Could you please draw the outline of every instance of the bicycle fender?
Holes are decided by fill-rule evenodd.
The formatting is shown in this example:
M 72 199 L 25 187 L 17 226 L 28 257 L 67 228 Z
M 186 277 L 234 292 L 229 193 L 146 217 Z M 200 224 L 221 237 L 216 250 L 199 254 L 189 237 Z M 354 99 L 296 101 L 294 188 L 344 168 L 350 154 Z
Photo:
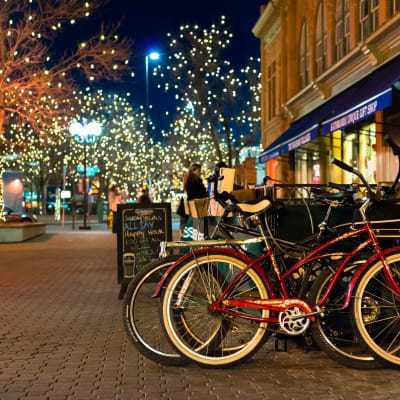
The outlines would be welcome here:
M 341 310 L 345 309 L 349 306 L 351 298 L 352 293 L 360 276 L 368 267 L 379 259 L 379 255 L 375 253 L 375 255 L 368 259 L 358 270 L 353 277 L 348 287 L 346 295 L 345 302 Z M 396 252 L 400 252 L 400 246 L 396 247 L 395 247 L 382 251 L 383 255 L 386 256 Z
M 209 248 L 205 248 L 194 251 L 194 255 L 199 256 L 206 253 L 214 253 L 216 252 L 223 253 L 234 256 L 240 259 L 247 264 L 251 264 L 253 260 L 244 254 L 238 252 L 232 249 L 224 248 L 219 248 L 211 247 Z M 183 256 L 172 265 L 165 273 L 161 279 L 158 285 L 156 290 L 152 296 L 152 298 L 156 298 L 160 297 L 163 287 L 165 282 L 173 271 L 182 263 L 193 256 L 193 252 Z M 255 264 L 251 267 L 254 268 L 258 274 L 262 277 L 271 294 L 271 298 L 275 298 L 276 294 L 270 281 L 268 277 L 265 272 L 259 264 Z

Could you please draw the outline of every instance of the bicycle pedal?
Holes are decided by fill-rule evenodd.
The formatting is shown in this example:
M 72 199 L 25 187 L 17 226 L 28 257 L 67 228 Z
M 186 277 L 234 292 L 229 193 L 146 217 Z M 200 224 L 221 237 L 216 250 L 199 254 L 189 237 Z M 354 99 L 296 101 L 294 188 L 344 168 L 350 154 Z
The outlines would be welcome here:
M 313 341 L 312 337 L 308 336 L 304 336 L 304 339 L 307 346 L 312 346 L 314 345 L 314 341 Z

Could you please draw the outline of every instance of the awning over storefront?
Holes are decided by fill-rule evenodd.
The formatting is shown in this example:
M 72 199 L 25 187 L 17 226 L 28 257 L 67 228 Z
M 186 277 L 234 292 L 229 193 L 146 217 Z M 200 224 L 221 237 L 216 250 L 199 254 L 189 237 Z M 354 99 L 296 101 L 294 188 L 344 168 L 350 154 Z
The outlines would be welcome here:
M 318 135 L 319 125 L 321 125 L 323 135 L 326 135 L 336 130 L 345 128 L 362 120 L 387 107 L 391 106 L 392 102 L 392 87 L 394 83 L 400 80 L 400 57 L 397 57 L 389 62 L 355 84 L 292 124 L 290 128 L 261 153 L 258 159 L 261 164 L 297 148 L 315 139 Z
M 269 147 L 261 153 L 262 154 L 258 157 L 259 163 L 265 163 L 273 159 L 275 159 L 279 157 L 282 153 L 281 144 L 280 144 L 273 148 L 271 148 Z
M 285 132 L 270 146 L 265 149 L 261 154 L 258 159 L 260 163 L 265 163 L 280 156 L 282 154 L 284 154 L 301 146 L 315 139 L 318 135 L 318 125 L 316 124 L 310 128 L 308 120 L 304 121 L 302 120 L 295 123 Z
M 322 131 L 323 135 L 326 135 L 337 130 L 339 130 L 356 123 L 392 105 L 392 87 L 373 97 L 368 99 L 352 108 L 347 110 L 340 114 L 322 123 Z
M 318 126 L 317 124 L 315 125 L 309 129 L 297 135 L 293 138 L 282 144 L 283 148 L 283 153 L 287 153 L 301 146 L 310 142 L 318 137 Z

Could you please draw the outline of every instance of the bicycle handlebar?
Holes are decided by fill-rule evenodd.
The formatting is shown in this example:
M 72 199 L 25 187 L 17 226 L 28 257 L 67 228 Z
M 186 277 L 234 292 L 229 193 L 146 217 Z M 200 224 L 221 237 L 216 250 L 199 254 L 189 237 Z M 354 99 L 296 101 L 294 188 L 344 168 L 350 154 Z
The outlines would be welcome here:
M 329 182 L 328 185 L 330 187 L 338 190 L 347 192 L 349 188 L 349 185 L 343 184 L 338 184 L 333 182 Z
M 339 167 L 340 168 L 345 170 L 351 173 L 355 173 L 355 172 L 354 168 L 339 160 L 335 158 L 332 158 L 331 161 L 331 163 Z
M 396 156 L 400 156 L 400 146 L 399 146 L 393 142 L 393 141 L 387 134 L 386 136 L 385 134 L 384 139 L 392 149 L 394 155 Z
M 358 176 L 366 187 L 368 192 L 368 196 L 371 200 L 375 200 L 375 196 L 370 186 L 362 174 L 356 169 L 335 158 L 331 158 L 331 163 L 345 170 Z

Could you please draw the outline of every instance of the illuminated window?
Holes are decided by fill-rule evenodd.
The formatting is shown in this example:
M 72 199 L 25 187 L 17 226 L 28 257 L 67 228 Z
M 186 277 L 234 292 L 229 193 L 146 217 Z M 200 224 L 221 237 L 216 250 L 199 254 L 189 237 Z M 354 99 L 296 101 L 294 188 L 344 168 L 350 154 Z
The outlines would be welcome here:
M 317 76 L 321 75 L 327 66 L 328 43 L 327 22 L 327 18 L 326 5 L 324 0 L 320 0 L 317 13 L 316 29 L 315 50 L 316 74 Z
M 343 56 L 349 52 L 350 48 L 350 17 L 349 0 L 336 0 L 335 23 L 335 40 L 336 60 L 340 60 Z
M 343 139 L 342 150 L 343 148 L 343 161 L 349 165 L 359 170 L 369 183 L 376 183 L 376 123 L 370 123 L 372 124 L 365 125 L 357 132 L 349 132 Z M 357 181 L 357 178 L 352 174 L 348 172 L 344 172 L 343 175 L 344 178 L 343 183 L 351 183 Z
M 321 176 L 320 172 L 321 168 L 320 163 L 320 156 L 319 152 L 310 149 L 304 148 L 300 148 L 295 150 L 295 182 L 302 184 L 321 184 Z M 307 197 L 307 191 L 303 189 L 304 191 L 303 195 Z
M 354 168 L 358 169 L 358 138 L 356 133 L 350 133 L 345 136 L 343 142 L 343 161 L 347 164 Z M 353 174 L 347 171 L 343 171 L 343 183 L 348 184 L 352 183 L 357 181 L 357 177 Z
M 276 116 L 277 114 L 277 109 L 276 105 L 277 101 L 277 73 L 276 69 L 277 69 L 275 60 L 268 67 L 268 120 L 270 120 Z
M 379 0 L 359 0 L 359 13 L 360 35 L 360 40 L 362 41 L 366 39 L 370 34 L 378 29 L 379 23 L 379 18 L 378 14 L 379 8 Z
M 371 0 L 371 16 L 372 32 L 374 32 L 378 29 L 379 25 L 379 0 Z
M 390 3 L 390 9 L 391 15 L 393 15 L 400 11 L 400 0 L 391 0 Z
M 304 88 L 309 82 L 309 77 L 308 64 L 309 56 L 307 42 L 307 26 L 305 20 L 302 25 L 300 36 L 300 50 L 299 54 L 300 54 L 299 60 L 300 82 L 300 89 Z
M 376 123 L 372 123 L 368 125 L 363 127 L 359 135 L 359 169 L 360 171 L 369 183 L 376 183 Z

